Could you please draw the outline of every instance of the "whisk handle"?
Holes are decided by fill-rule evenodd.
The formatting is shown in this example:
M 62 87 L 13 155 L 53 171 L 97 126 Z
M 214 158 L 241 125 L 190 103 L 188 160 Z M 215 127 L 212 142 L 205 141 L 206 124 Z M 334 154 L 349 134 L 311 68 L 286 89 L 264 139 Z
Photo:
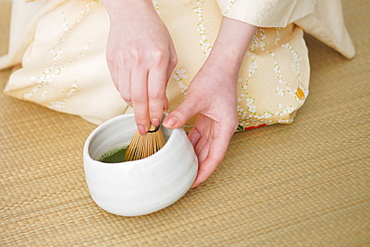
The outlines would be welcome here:
M 160 125 L 159 125 L 156 127 L 152 125 L 151 125 L 148 131 L 148 133 L 152 133 L 157 132 L 160 127 Z

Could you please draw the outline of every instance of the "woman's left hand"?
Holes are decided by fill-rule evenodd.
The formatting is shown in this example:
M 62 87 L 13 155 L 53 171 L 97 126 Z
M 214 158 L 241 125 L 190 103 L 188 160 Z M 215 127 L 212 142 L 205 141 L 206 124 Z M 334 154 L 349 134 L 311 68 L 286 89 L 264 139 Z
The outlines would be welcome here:
M 238 125 L 236 94 L 236 86 L 238 73 L 248 44 L 256 29 L 254 26 L 235 20 L 224 17 L 214 46 L 207 60 L 193 80 L 189 88 L 187 96 L 183 103 L 166 117 L 162 125 L 168 128 L 178 128 L 182 126 L 193 116 L 198 114 L 193 128 L 190 132 L 188 136 L 193 145 L 199 161 L 199 168 L 198 175 L 192 187 L 196 187 L 207 179 L 214 171 L 223 159 L 228 147 L 230 140 Z
M 189 88 L 187 96 L 184 102 L 166 118 L 163 124 L 166 127 L 180 127 L 189 119 L 194 115 L 198 114 L 195 124 L 188 136 L 193 146 L 200 165 L 198 175 L 193 187 L 195 187 L 208 178 L 223 159 L 231 138 L 237 127 L 236 95 L 235 90 L 235 85 L 236 75 L 228 72 L 216 67 L 210 65 L 203 67 L 193 81 Z

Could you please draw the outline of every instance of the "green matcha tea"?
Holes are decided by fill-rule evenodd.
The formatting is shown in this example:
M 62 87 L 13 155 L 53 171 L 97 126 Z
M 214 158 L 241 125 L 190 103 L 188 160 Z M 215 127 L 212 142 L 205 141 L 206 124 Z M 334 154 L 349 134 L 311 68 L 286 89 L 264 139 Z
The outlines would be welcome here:
M 102 154 L 97 160 L 106 163 L 116 163 L 123 162 L 126 151 L 128 147 L 129 146 L 125 146 L 121 148 L 114 148 L 107 151 Z

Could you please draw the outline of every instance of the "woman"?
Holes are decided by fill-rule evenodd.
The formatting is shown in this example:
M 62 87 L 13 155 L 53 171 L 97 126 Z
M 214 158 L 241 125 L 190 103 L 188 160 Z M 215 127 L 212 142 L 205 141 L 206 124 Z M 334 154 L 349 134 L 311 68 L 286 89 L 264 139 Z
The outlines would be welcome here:
M 109 0 L 101 1 L 83 0 L 51 0 L 33 3 L 34 15 L 30 14 L 24 27 L 15 26 L 23 18 L 16 13 L 30 7 L 14 2 L 12 20 L 11 39 L 19 35 L 23 36 L 18 44 L 12 43 L 7 57 L 2 58 L 2 67 L 16 66 L 22 59 L 22 67 L 13 73 L 5 89 L 6 94 L 37 103 L 62 112 L 78 115 L 91 122 L 98 124 L 112 117 L 123 113 L 134 112 L 139 132 L 145 134 L 150 124 L 159 125 L 165 110 L 171 112 L 162 123 L 167 128 L 185 127 L 201 164 L 194 188 L 209 177 L 223 159 L 231 137 L 235 131 L 277 123 L 291 123 L 297 111 L 303 104 L 308 94 L 309 76 L 309 64 L 307 50 L 303 37 L 303 31 L 309 32 L 350 59 L 354 54 L 353 46 L 343 23 L 340 1 L 314 1 L 298 0 L 294 1 L 280 0 L 187 0 L 171 1 L 129 0 L 125 1 Z

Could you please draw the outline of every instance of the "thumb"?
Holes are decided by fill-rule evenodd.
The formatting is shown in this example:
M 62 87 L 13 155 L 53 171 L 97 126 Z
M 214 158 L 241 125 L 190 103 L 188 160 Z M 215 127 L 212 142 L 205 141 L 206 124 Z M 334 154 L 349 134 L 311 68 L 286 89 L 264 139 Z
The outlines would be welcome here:
M 179 128 L 186 124 L 186 122 L 196 114 L 199 112 L 197 107 L 195 106 L 198 104 L 193 103 L 191 103 L 195 101 L 188 100 L 186 100 L 168 115 L 163 122 L 163 126 L 167 128 L 172 129 Z

